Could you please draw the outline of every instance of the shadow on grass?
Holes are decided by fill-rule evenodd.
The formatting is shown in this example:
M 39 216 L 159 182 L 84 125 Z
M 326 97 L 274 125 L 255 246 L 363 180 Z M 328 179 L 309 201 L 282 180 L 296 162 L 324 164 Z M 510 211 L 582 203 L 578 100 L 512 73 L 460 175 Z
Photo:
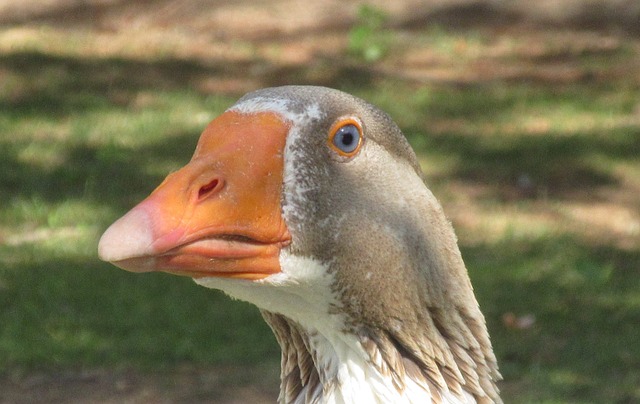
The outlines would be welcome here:
M 638 16 L 637 8 L 629 8 L 621 7 L 613 2 L 602 2 L 597 8 L 588 2 L 576 2 L 562 10 L 558 10 L 554 13 L 541 13 L 535 6 L 530 8 L 522 7 L 510 7 L 506 4 L 481 1 L 460 3 L 456 2 L 445 3 L 435 9 L 422 11 L 418 9 L 401 25 L 411 28 L 420 28 L 430 24 L 443 25 L 455 30 L 464 30 L 482 27 L 489 27 L 502 28 L 518 23 L 526 23 L 550 27 L 561 27 L 572 26 L 577 28 L 594 30 L 601 29 L 623 29 L 630 33 L 640 34 L 636 21 Z
M 57 56 L 34 52 L 18 52 L 0 55 L 0 69 L 25 78 L 7 99 L 1 101 L 0 106 L 5 112 L 24 119 L 31 117 L 43 115 L 54 117 L 112 105 L 131 106 L 138 92 L 145 90 L 159 91 L 189 88 L 196 80 L 205 77 L 231 74 L 235 71 L 246 71 L 249 65 L 236 62 L 232 65 L 221 61 L 214 61 L 206 65 L 200 62 L 175 59 L 164 59 L 160 61 L 140 61 L 117 58 L 104 59 L 83 57 Z
M 618 185 L 619 181 L 607 165 L 602 165 L 602 157 L 616 161 L 634 161 L 640 153 L 640 131 L 634 128 L 611 131 L 606 136 L 599 133 L 585 133 L 569 136 L 534 136 L 518 137 L 514 139 L 504 138 L 498 144 L 482 138 L 452 133 L 438 136 L 425 136 L 419 140 L 419 153 L 426 155 L 449 155 L 455 162 L 454 167 L 443 176 L 433 176 L 432 181 L 445 181 L 456 178 L 465 181 L 485 185 L 494 190 L 496 196 L 508 199 L 523 197 L 527 198 L 544 196 L 562 200 L 595 200 L 594 189 L 599 186 Z
M 0 356 L 3 360 L 0 366 L 0 373 L 17 368 L 47 368 L 65 366 L 126 366 L 155 368 L 188 362 L 196 364 L 229 363 L 255 363 L 272 360 L 277 361 L 279 349 L 268 327 L 255 307 L 229 299 L 221 293 L 198 286 L 190 279 L 163 274 L 133 274 L 119 270 L 109 264 L 86 260 L 85 256 L 77 259 L 59 256 L 53 251 L 46 252 L 34 249 L 31 259 L 5 264 L 0 273 L 3 288 L 0 294 L 0 322 L 4 325 L 0 331 Z M 6 248 L 0 246 L 0 253 L 11 254 Z
M 483 245 L 462 249 L 480 304 L 486 317 L 504 378 L 505 397 L 519 397 L 518 401 L 529 402 L 556 400 L 607 402 L 632 402 L 639 399 L 637 386 L 640 381 L 640 347 L 636 342 L 639 336 L 636 325 L 640 320 L 640 307 L 637 303 L 637 292 L 640 288 L 640 251 L 627 251 L 609 247 L 592 247 L 570 238 L 548 238 L 535 241 L 508 240 L 496 245 Z M 522 329 L 508 328 L 500 319 L 509 312 L 519 315 L 534 315 L 537 322 L 530 328 Z M 523 388 L 539 385 L 539 389 Z
M 23 77 L 23 83 L 17 85 L 8 97 L 0 101 L 0 108 L 6 113 L 24 119 L 42 115 L 57 116 L 84 111 L 109 105 L 132 106 L 138 93 L 145 90 L 159 91 L 189 89 L 207 95 L 207 91 L 199 87 L 199 83 L 207 79 L 216 79 L 234 77 L 239 79 L 246 78 L 253 67 L 260 66 L 265 72 L 259 78 L 262 87 L 301 83 L 340 86 L 340 83 L 348 83 L 353 86 L 366 86 L 371 84 L 373 73 L 364 71 L 357 66 L 333 64 L 329 61 L 320 61 L 316 68 L 277 65 L 257 58 L 247 61 L 230 61 L 223 59 L 212 59 L 206 62 L 169 58 L 153 61 L 138 61 L 130 59 L 112 58 L 107 59 L 50 55 L 36 52 L 16 52 L 0 55 L 0 69 L 14 76 Z M 315 74 L 309 70 L 318 71 L 323 70 L 323 74 Z
M 65 145 L 60 151 L 63 156 L 63 162 L 52 169 L 29 162 L 22 161 L 20 154 L 27 145 L 23 143 L 0 142 L 0 170 L 4 173 L 0 179 L 0 190 L 12 199 L 37 199 L 50 202 L 58 202 L 70 199 L 83 199 L 99 204 L 104 203 L 118 205 L 122 208 L 146 197 L 163 179 L 163 175 L 149 175 L 145 169 L 150 161 L 158 160 L 172 163 L 176 166 L 186 164 L 194 150 L 198 135 L 194 133 L 169 137 L 161 142 L 134 149 L 114 146 L 95 147 L 84 144 Z
M 485 186 L 493 190 L 497 197 L 507 199 L 546 197 L 562 200 L 593 200 L 596 187 L 620 185 L 620 178 L 612 168 L 614 164 L 625 162 L 635 164 L 640 154 L 640 128 L 629 117 L 619 118 L 620 123 L 605 127 L 601 122 L 595 129 L 582 122 L 585 116 L 594 116 L 593 120 L 607 122 L 605 116 L 624 116 L 633 117 L 636 100 L 635 91 L 611 89 L 611 83 L 593 86 L 582 83 L 568 83 L 564 88 L 546 84 L 519 83 L 506 89 L 504 83 L 483 83 L 467 88 L 434 88 L 412 105 L 409 114 L 418 112 L 418 118 L 409 118 L 410 124 L 403 128 L 418 155 L 446 160 L 451 168 L 429 179 L 443 182 L 454 179 Z M 529 115 L 529 122 L 535 123 L 535 113 L 539 115 L 542 128 L 538 133 L 530 133 L 519 118 L 522 113 Z M 440 125 L 436 133 L 430 132 L 430 122 L 449 122 L 447 128 Z M 611 96 L 625 94 L 614 104 L 610 102 Z M 500 133 L 500 128 L 508 129 L 507 133 Z M 521 125 L 520 134 L 516 125 Z

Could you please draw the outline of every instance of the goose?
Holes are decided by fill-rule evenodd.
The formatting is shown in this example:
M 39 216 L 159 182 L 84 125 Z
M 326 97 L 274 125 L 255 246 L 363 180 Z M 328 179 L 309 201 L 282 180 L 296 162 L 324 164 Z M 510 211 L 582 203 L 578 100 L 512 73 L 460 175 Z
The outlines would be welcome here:
M 258 306 L 282 350 L 279 403 L 501 403 L 497 383 L 501 378 L 489 336 L 452 228 L 436 198 L 426 186 L 416 156 L 399 128 L 386 113 L 365 101 L 338 90 L 313 86 L 285 86 L 258 90 L 245 95 L 204 129 L 189 164 L 168 176 L 147 198 L 110 226 L 99 240 L 99 257 L 123 269 L 136 272 L 162 271 L 193 278 L 196 283 Z

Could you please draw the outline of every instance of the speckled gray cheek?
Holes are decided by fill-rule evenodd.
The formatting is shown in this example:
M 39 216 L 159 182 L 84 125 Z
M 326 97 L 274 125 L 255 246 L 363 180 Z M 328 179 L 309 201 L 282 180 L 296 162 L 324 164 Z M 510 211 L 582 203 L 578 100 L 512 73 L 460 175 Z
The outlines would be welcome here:
M 324 142 L 317 136 L 309 136 L 305 133 L 289 133 L 295 137 L 287 146 L 286 155 L 288 159 L 285 163 L 285 179 L 282 205 L 283 215 L 292 235 L 292 252 L 303 252 L 315 256 L 321 246 L 325 245 L 325 235 L 318 227 L 325 219 L 327 214 L 322 202 L 326 196 L 321 193 L 330 174 L 324 152 Z

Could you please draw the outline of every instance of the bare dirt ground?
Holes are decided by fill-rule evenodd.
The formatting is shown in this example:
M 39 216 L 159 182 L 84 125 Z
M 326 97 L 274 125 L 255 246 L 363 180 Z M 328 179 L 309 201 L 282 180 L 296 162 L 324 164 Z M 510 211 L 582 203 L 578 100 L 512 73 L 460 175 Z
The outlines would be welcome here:
M 0 379 L 0 402 L 16 404 L 39 403 L 168 403 L 220 403 L 231 404 L 254 403 L 274 403 L 278 395 L 278 377 L 276 368 L 252 367 L 220 367 L 207 368 L 181 367 L 167 371 L 147 371 L 94 369 L 78 371 L 67 371 L 60 373 L 34 373 Z
M 360 1 L 345 0 L 297 1 L 290 0 L 250 1 L 212 0 L 143 0 L 134 2 L 123 0 L 49 0 L 37 2 L 18 0 L 0 0 L 0 50 L 10 50 L 17 46 L 28 46 L 29 40 L 46 34 L 55 44 L 71 40 L 74 44 L 65 52 L 107 57 L 149 58 L 170 54 L 175 58 L 197 60 L 206 65 L 215 64 L 219 70 L 216 75 L 194 72 L 189 77 L 190 84 L 203 91 L 239 94 L 252 89 L 281 82 L 290 77 L 321 85 L 335 72 L 326 61 L 341 57 L 345 51 L 349 27 L 355 22 Z M 428 3 L 416 0 L 393 1 L 376 0 L 368 2 L 388 12 L 391 28 L 405 30 L 437 23 L 452 26 L 476 26 L 500 34 L 509 33 L 528 45 L 515 49 L 506 42 L 494 44 L 485 60 L 469 71 L 452 68 L 451 62 L 426 48 L 398 54 L 394 60 L 371 67 L 379 73 L 394 75 L 421 82 L 465 83 L 480 80 L 519 78 L 542 78 L 551 82 L 575 79 L 584 73 L 579 68 L 556 59 L 539 59 L 534 66 L 532 56 L 543 53 L 541 46 L 552 41 L 559 51 L 579 52 L 586 50 L 614 48 L 618 43 L 618 35 L 637 35 L 640 6 L 621 0 L 602 1 L 597 8 L 589 0 L 556 1 L 548 0 L 537 2 L 518 0 L 509 2 L 464 0 L 435 0 Z M 260 403 L 273 402 L 277 396 L 277 369 L 216 367 L 207 369 L 187 367 L 174 370 L 153 372 L 101 369 L 70 371 L 61 374 L 41 373 L 12 375 L 0 380 L 0 403 L 62 403 L 79 402 L 102 403 Z M 640 74 L 622 65 L 619 74 Z M 622 216 L 629 213 L 621 203 Z M 590 211 L 583 216 L 596 220 Z M 509 51 L 515 58 L 502 58 Z M 635 197 L 621 194 L 620 199 Z

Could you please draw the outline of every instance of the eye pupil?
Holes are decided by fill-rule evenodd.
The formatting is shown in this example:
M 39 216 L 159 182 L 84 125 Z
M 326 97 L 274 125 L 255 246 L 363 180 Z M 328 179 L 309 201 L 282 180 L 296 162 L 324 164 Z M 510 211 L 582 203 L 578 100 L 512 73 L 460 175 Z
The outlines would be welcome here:
M 342 142 L 345 146 L 349 146 L 353 143 L 354 139 L 354 137 L 352 133 L 344 133 L 341 140 L 342 140 Z
M 335 133 L 333 140 L 333 145 L 337 148 L 342 152 L 347 153 L 351 153 L 355 151 L 359 146 L 360 132 L 356 126 L 352 124 L 347 124 L 338 129 Z

